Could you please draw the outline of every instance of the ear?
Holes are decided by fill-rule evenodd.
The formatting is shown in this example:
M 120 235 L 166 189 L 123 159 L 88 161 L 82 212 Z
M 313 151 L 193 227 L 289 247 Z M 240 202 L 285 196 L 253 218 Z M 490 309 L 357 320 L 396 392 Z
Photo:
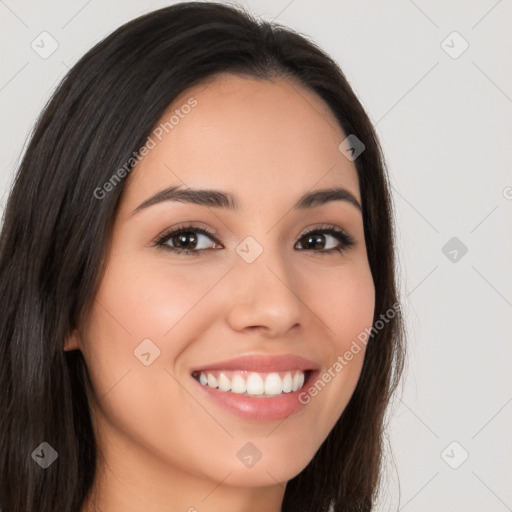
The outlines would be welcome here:
M 80 335 L 77 328 L 72 333 L 66 340 L 64 346 L 64 351 L 79 350 L 80 348 L 80 341 L 81 343 Z

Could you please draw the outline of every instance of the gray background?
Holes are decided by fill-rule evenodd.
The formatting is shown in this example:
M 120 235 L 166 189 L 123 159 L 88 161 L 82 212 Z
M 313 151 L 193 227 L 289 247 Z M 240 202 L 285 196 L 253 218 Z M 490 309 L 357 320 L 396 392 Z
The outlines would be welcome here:
M 512 443 L 511 320 L 512 296 L 510 263 L 512 254 L 511 232 L 512 186 L 510 141 L 512 132 L 511 0 L 452 1 L 363 1 L 251 0 L 242 3 L 259 16 L 277 21 L 310 36 L 339 62 L 377 128 L 386 155 L 395 197 L 399 243 L 401 284 L 408 327 L 409 361 L 405 382 L 396 399 L 388 427 L 393 456 L 389 458 L 380 510 L 495 512 L 512 510 Z M 173 2 L 165 1 L 30 1 L 0 0 L 0 131 L 0 209 L 4 204 L 12 178 L 31 127 L 55 86 L 81 55 L 114 29 L 138 15 Z M 46 30 L 59 45 L 53 54 L 44 59 L 30 47 L 33 40 L 42 47 L 40 33 Z M 44 48 L 51 48 L 51 40 L 45 40 Z M 460 55 L 466 40 L 469 47 Z

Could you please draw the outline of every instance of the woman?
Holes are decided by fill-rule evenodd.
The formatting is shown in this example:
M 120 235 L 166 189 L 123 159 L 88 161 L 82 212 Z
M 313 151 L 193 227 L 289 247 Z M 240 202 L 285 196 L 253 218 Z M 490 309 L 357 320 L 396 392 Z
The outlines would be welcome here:
M 385 410 L 400 375 L 403 360 L 402 325 L 395 280 L 391 201 L 381 152 L 371 123 L 338 66 L 309 40 L 278 25 L 257 21 L 241 10 L 211 2 L 178 3 L 127 23 L 92 49 L 71 69 L 41 116 L 21 164 L 5 212 L 0 252 L 1 442 L 1 504 L 5 512 L 150 510 L 229 511 L 371 511 L 378 490 Z

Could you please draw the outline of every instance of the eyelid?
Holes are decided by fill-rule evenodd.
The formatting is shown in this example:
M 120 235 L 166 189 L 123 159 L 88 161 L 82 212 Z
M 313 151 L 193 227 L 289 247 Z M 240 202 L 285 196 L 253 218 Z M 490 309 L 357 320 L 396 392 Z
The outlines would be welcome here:
M 342 248 L 336 248 L 324 251 L 306 251 L 321 254 L 328 254 L 334 251 L 343 252 L 357 244 L 356 239 L 345 229 L 333 224 L 321 224 L 323 225 L 316 226 L 312 228 L 308 227 L 298 238 L 299 239 L 303 238 L 304 236 L 314 234 L 318 232 L 321 233 L 326 233 L 337 238 L 342 238 Z
M 159 235 L 156 238 L 153 242 L 153 245 L 159 246 L 164 245 L 164 242 L 168 240 L 172 234 L 181 232 L 185 232 L 190 231 L 197 232 L 209 237 L 217 244 L 222 245 L 218 239 L 219 234 L 218 231 L 209 229 L 202 226 L 193 224 L 194 223 L 185 222 L 170 227 L 165 230 Z M 192 251 L 195 252 L 202 252 L 200 251 Z
M 322 224 L 318 225 L 311 225 L 315 227 L 307 226 L 301 234 L 300 234 L 298 238 L 302 237 L 308 234 L 314 233 L 318 231 L 333 230 L 344 234 L 350 236 L 348 232 L 343 228 L 334 224 Z
M 197 249 L 195 250 L 174 248 L 166 244 L 171 238 L 177 234 L 184 232 L 193 232 L 202 234 L 210 238 L 216 244 L 224 248 L 222 244 L 218 239 L 218 231 L 196 225 L 190 222 L 186 222 L 180 224 L 174 225 L 167 229 L 157 237 L 152 245 L 177 254 L 198 255 L 204 254 L 207 251 L 218 250 L 218 248 Z M 323 255 L 327 255 L 336 252 L 342 253 L 356 244 L 356 241 L 345 229 L 333 224 L 321 224 L 313 227 L 309 226 L 297 237 L 297 241 L 308 235 L 319 233 L 325 233 L 338 239 L 341 247 L 315 251 L 315 250 L 300 249 L 302 251 Z

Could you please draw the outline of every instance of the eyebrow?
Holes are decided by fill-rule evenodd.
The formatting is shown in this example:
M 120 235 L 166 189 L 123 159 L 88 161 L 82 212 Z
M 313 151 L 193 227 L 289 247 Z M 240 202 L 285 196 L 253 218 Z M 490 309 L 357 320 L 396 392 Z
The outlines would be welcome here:
M 179 186 L 173 186 L 159 192 L 155 195 L 146 200 L 130 213 L 133 215 L 145 209 L 157 204 L 168 201 L 172 201 L 195 204 L 215 208 L 224 208 L 235 211 L 240 210 L 240 205 L 236 197 L 231 193 L 218 190 L 204 189 L 182 188 Z M 346 189 L 341 187 L 331 187 L 308 192 L 302 195 L 293 207 L 294 210 L 302 210 L 320 206 L 332 201 L 345 201 L 354 206 L 360 211 L 362 211 L 362 207 L 354 195 Z

